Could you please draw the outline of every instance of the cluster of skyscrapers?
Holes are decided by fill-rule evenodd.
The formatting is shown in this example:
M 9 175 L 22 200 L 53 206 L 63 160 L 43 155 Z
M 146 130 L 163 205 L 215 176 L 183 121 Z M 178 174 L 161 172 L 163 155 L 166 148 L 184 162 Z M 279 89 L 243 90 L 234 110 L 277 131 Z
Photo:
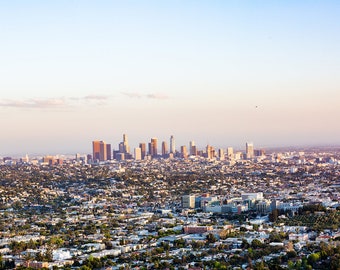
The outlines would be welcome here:
M 111 144 L 108 144 L 104 141 L 94 141 L 92 142 L 93 152 L 92 159 L 95 160 L 103 161 L 110 160 L 112 159 L 111 154 Z
M 92 160 L 92 162 L 99 162 L 113 159 L 118 160 L 122 160 L 131 159 L 140 160 L 158 158 L 174 158 L 174 157 L 186 159 L 190 156 L 201 156 L 209 159 L 218 158 L 219 160 L 230 159 L 252 159 L 256 156 L 260 156 L 264 155 L 264 150 L 254 150 L 254 147 L 252 143 L 246 143 L 246 150 L 244 153 L 240 152 L 234 153 L 233 148 L 229 147 L 225 150 L 221 148 L 217 150 L 213 147 L 209 145 L 206 146 L 205 150 L 198 150 L 194 141 L 189 141 L 189 150 L 186 145 L 180 146 L 180 151 L 176 151 L 175 141 L 174 136 L 171 135 L 169 142 L 170 142 L 170 149 L 166 141 L 162 141 L 161 146 L 161 152 L 158 152 L 158 138 L 151 138 L 150 143 L 140 143 L 138 147 L 134 148 L 133 153 L 131 153 L 127 135 L 123 133 L 123 141 L 119 143 L 118 150 L 112 150 L 111 145 L 103 141 L 93 141 L 92 144 L 93 151 L 92 156 L 88 156 L 88 159 Z

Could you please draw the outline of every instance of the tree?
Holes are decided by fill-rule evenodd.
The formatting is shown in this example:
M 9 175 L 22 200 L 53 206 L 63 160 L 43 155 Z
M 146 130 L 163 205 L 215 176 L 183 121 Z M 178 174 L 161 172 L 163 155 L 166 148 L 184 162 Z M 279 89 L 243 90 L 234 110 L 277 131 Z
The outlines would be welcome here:
M 109 250 L 113 248 L 113 245 L 111 241 L 105 240 L 105 242 L 104 240 L 105 248 Z
M 43 256 L 42 252 L 38 252 L 35 257 L 35 260 L 40 262 L 44 260 L 44 256 Z
M 35 243 L 32 239 L 28 242 L 27 247 L 27 248 L 31 249 L 35 249 L 37 245 L 36 242 Z
M 206 238 L 209 244 L 210 243 L 214 243 L 218 240 L 217 239 L 214 234 L 210 233 L 206 236 Z
M 80 267 L 80 270 L 91 270 L 91 268 L 85 265 L 84 265 Z
M 320 253 L 313 253 L 309 255 L 307 261 L 308 259 L 308 263 L 312 265 L 316 262 L 320 260 L 321 258 Z
M 26 243 L 22 242 L 13 241 L 10 243 L 10 247 L 16 255 L 17 254 L 18 254 L 23 251 L 27 249 L 27 247 Z
M 330 269 L 333 270 L 340 270 L 340 254 L 335 254 L 335 255 L 331 257 L 330 265 Z
M 290 269 L 290 270 L 294 269 L 294 263 L 292 261 L 288 261 L 287 266 L 288 264 L 288 269 Z
M 254 257 L 254 252 L 252 248 L 250 246 L 248 249 L 248 255 L 252 260 Z
M 53 250 L 50 248 L 49 247 L 44 255 L 44 261 L 50 262 L 53 261 Z
M 63 245 L 64 241 L 61 237 L 57 237 L 53 236 L 55 237 L 51 237 L 48 243 L 52 246 L 59 247 L 61 247 Z
M 268 269 L 268 266 L 267 268 L 262 260 L 261 262 L 257 262 L 254 267 L 253 269 L 256 270 L 263 270 Z
M 264 244 L 259 240 L 258 239 L 254 239 L 253 241 L 252 239 L 251 245 L 254 249 L 261 248 L 262 248 Z
M 12 209 L 19 210 L 23 208 L 23 207 L 22 203 L 19 201 L 15 201 L 17 202 L 14 202 L 12 206 L 14 208 Z
M 250 247 L 250 246 L 247 240 L 246 239 L 242 239 L 242 242 L 241 247 L 244 249 L 246 249 Z
M 183 248 L 185 245 L 185 240 L 182 238 L 178 239 L 177 238 L 174 242 L 174 246 L 178 248 Z
M 205 244 L 200 241 L 192 241 L 191 243 L 192 247 L 194 250 L 202 248 L 204 245 Z
M 97 269 L 103 267 L 103 264 L 99 258 L 96 258 L 91 255 L 85 260 L 84 265 L 84 266 L 88 266 L 91 269 Z
M 289 250 L 291 251 L 287 251 L 287 258 L 289 259 L 294 258 L 298 255 L 297 254 L 295 250 Z
M 270 233 L 269 238 L 270 242 L 281 242 L 285 239 L 287 238 L 287 234 L 286 234 L 283 232 L 279 232 L 279 233 L 275 231 L 274 231 Z
M 274 222 L 276 222 L 278 218 L 279 213 L 278 210 L 279 209 L 274 209 L 269 215 L 269 221 Z
M 259 225 L 257 224 L 253 224 L 253 229 L 256 231 L 260 230 L 259 229 Z

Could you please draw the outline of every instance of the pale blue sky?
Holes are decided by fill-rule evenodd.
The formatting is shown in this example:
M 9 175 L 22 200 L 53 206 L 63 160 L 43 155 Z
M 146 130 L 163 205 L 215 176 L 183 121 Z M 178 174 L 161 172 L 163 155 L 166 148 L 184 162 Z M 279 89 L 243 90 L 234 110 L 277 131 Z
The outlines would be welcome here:
M 101 139 L 111 143 L 115 149 L 124 132 L 128 134 L 132 147 L 153 137 L 168 141 L 171 134 L 175 136 L 178 146 L 188 144 L 189 140 L 195 140 L 197 145 L 203 148 L 208 143 L 221 147 L 244 147 L 245 141 L 253 141 L 255 146 L 306 145 L 340 144 L 340 1 L 90 1 L 0 1 L 0 117 L 2 125 L 0 136 L 0 155 L 28 153 L 91 153 L 91 140 Z

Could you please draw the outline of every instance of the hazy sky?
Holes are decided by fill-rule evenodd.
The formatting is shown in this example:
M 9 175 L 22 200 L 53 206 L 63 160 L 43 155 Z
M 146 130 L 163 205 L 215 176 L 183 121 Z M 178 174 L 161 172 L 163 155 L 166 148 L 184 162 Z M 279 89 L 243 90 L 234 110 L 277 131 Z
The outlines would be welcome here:
M 11 1 L 0 1 L 0 155 L 34 153 L 91 153 L 91 141 L 97 139 L 108 141 L 116 150 L 123 133 L 127 133 L 132 149 L 140 142 L 147 142 L 153 137 L 168 141 L 171 134 L 175 136 L 177 146 L 186 145 L 193 139 L 201 149 L 208 144 L 221 147 L 244 147 L 246 140 L 262 147 L 289 145 L 340 145 L 340 1 L 297 1 L 293 0 L 271 1 L 196 1 L 83 1 L 58 0 L 54 1 Z

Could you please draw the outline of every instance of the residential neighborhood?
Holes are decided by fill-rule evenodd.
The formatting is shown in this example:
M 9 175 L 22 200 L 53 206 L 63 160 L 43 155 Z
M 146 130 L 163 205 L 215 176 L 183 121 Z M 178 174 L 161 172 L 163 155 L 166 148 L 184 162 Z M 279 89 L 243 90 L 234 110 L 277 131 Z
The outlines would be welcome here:
M 29 159 L 4 158 L 1 164 L 0 177 L 0 237 L 1 269 L 249 269 L 340 269 L 340 152 L 327 149 L 310 149 L 305 151 L 274 151 L 253 159 L 223 159 L 199 157 L 138 160 L 111 161 L 88 164 L 76 158 L 65 158 L 63 162 L 48 164 L 43 158 Z

